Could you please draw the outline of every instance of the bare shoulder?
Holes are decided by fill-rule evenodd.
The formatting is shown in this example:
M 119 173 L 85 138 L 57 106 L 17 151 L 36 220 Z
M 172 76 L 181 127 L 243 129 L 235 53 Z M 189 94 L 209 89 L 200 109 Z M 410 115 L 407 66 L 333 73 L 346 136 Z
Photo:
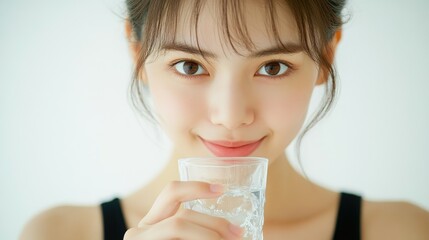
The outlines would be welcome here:
M 37 215 L 28 222 L 21 233 L 20 240 L 25 240 L 30 239 L 35 240 L 42 239 L 46 240 L 53 239 L 61 240 L 76 239 L 102 239 L 102 228 L 101 211 L 98 206 L 59 206 L 44 211 Z
M 424 240 L 429 239 L 429 212 L 418 206 L 407 202 L 382 202 L 364 201 L 363 204 L 363 228 L 362 226 L 363 239 L 371 240 L 372 239 L 389 239 L 393 240 L 397 239 L 418 240 Z

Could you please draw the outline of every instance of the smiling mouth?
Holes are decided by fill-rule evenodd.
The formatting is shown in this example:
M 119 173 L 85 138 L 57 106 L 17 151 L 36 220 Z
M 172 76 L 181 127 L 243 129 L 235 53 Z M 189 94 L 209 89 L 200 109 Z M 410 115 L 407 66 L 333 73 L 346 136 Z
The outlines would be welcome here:
M 248 156 L 258 148 L 261 143 L 265 138 L 265 137 L 255 141 L 239 141 L 235 142 L 227 141 L 214 141 L 206 140 L 200 137 L 201 140 L 208 150 L 218 157 L 241 157 Z

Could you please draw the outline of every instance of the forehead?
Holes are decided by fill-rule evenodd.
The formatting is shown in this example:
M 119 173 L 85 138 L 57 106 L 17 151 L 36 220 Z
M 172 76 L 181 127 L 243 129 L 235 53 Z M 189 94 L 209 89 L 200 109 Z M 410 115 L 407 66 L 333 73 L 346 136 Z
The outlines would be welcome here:
M 278 46 L 282 43 L 299 43 L 299 37 L 296 22 L 291 12 L 284 2 L 259 0 L 232 1 L 202 1 L 200 8 L 196 7 L 193 1 L 183 1 L 178 13 L 175 38 L 175 42 L 199 47 L 214 52 L 222 52 L 227 55 L 236 52 L 243 54 L 248 54 L 255 50 Z M 269 1 L 273 5 L 267 4 Z

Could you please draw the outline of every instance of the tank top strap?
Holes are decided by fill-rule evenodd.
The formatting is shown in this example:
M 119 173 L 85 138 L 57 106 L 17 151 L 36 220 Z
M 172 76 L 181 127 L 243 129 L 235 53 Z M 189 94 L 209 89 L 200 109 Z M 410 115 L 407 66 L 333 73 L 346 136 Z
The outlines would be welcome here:
M 333 240 L 361 240 L 361 204 L 362 200 L 361 196 L 355 195 L 350 193 L 340 192 L 340 202 L 337 215 L 335 230 Z
M 104 240 L 123 240 L 124 235 L 127 229 L 123 213 L 121 207 L 119 198 L 115 198 L 109 202 L 105 202 L 101 204 L 102 215 L 103 223 L 103 228 Z

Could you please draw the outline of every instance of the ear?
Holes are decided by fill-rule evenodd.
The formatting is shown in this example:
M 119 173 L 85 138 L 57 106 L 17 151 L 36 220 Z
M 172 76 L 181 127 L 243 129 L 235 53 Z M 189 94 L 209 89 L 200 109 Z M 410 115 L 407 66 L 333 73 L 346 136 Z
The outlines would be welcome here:
M 129 47 L 129 50 L 133 60 L 133 63 L 136 64 L 138 59 L 138 56 L 140 48 L 139 43 L 135 37 L 135 34 L 134 36 L 132 25 L 129 19 L 126 19 L 125 22 L 125 32 Z
M 336 31 L 329 45 L 328 54 L 328 59 L 331 64 L 333 63 L 335 54 L 338 44 L 341 40 L 342 36 L 342 30 L 340 29 Z M 321 85 L 326 83 L 328 79 L 329 73 L 325 71 L 321 70 L 320 72 L 319 70 L 319 75 L 317 81 L 316 80 L 316 85 Z
M 137 40 L 133 31 L 131 20 L 127 19 L 125 21 L 125 32 L 128 43 L 129 49 L 130 54 L 131 54 L 134 66 L 136 66 L 138 61 L 139 56 L 141 47 L 140 42 Z M 142 83 L 146 83 L 146 78 L 143 70 L 140 70 L 139 74 L 139 78 L 144 82 Z

